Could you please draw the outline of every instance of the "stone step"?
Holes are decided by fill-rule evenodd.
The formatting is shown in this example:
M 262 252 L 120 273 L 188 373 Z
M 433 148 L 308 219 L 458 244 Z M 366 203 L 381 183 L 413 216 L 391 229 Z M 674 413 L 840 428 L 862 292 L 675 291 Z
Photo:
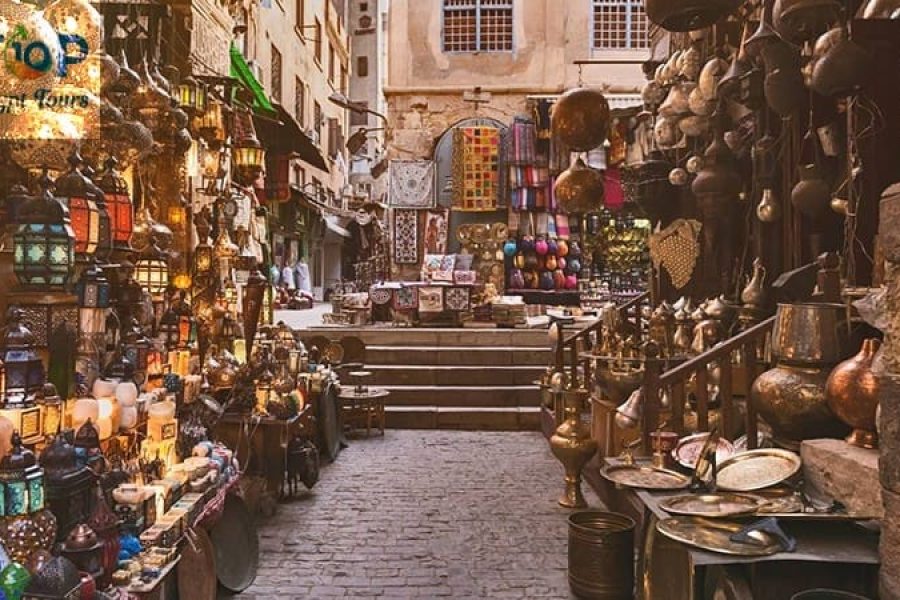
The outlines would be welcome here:
M 504 346 L 532 347 L 542 349 L 550 348 L 546 329 L 471 329 L 459 328 L 449 329 L 427 328 L 355 328 L 315 327 L 301 331 L 301 338 L 307 340 L 317 336 L 324 336 L 333 341 L 339 341 L 345 337 L 358 337 L 368 346 L 435 346 L 439 347 Z
M 477 408 L 454 406 L 432 406 L 411 407 L 391 406 L 386 407 L 386 420 L 388 428 L 401 429 L 447 429 L 509 431 L 538 430 L 540 409 L 536 407 L 494 408 Z
M 426 386 L 483 385 L 489 386 L 530 385 L 544 373 L 546 367 L 540 366 L 504 365 L 454 366 L 366 364 L 365 369 L 373 373 L 372 385 L 385 386 L 408 385 Z
M 540 402 L 539 388 L 535 386 L 385 386 L 391 393 L 384 403 L 390 406 L 418 406 L 427 405 L 488 408 L 495 407 L 538 407 Z
M 543 349 L 513 346 L 492 347 L 476 346 L 443 347 L 410 345 L 404 346 L 371 345 L 366 348 L 366 364 L 459 366 L 461 365 L 480 366 L 492 365 L 497 366 L 547 366 L 553 357 L 549 348 Z

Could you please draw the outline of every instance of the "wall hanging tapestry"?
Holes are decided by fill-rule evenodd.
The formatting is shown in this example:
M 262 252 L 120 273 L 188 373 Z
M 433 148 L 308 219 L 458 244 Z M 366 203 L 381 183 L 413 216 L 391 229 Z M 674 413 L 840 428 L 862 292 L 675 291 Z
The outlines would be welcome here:
M 393 303 L 394 310 L 415 310 L 418 306 L 418 298 L 417 289 L 413 287 L 401 287 L 401 288 L 394 290 Z
M 468 287 L 450 287 L 445 289 L 444 298 L 444 305 L 446 310 L 455 311 L 467 311 L 470 307 L 469 295 L 470 291 Z
M 485 126 L 461 127 L 454 130 L 453 149 L 453 169 L 454 189 L 453 208 L 463 211 L 492 211 L 497 209 L 498 201 L 500 146 L 500 132 L 497 128 Z
M 397 264 L 416 264 L 418 260 L 418 211 L 409 209 L 394 209 L 394 259 Z
M 419 313 L 427 313 L 442 312 L 444 308 L 443 301 L 443 287 L 418 287 Z
M 446 254 L 448 237 L 448 210 L 445 209 L 423 211 L 424 220 L 423 239 L 424 250 L 423 254 Z
M 430 208 L 435 205 L 434 186 L 434 162 L 430 160 L 391 160 L 389 166 L 389 205 L 393 207 L 410 208 Z

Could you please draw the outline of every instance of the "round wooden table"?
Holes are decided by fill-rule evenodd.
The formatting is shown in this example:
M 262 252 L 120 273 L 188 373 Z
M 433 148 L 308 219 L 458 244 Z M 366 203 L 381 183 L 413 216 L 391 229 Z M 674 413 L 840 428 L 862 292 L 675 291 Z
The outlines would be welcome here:
M 339 396 L 345 415 L 345 424 L 350 430 L 357 429 L 365 429 L 367 438 L 371 433 L 373 423 L 377 425 L 380 434 L 384 435 L 385 423 L 385 412 L 384 405 L 385 399 L 390 393 L 387 389 L 371 387 L 359 390 L 354 386 L 342 386 Z

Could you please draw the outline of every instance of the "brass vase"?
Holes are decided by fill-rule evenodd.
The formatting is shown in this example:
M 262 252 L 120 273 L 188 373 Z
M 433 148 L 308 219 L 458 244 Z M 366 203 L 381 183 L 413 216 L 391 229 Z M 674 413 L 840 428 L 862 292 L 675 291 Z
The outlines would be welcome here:
M 849 444 L 865 448 L 878 448 L 878 440 L 875 417 L 879 401 L 879 382 L 872 370 L 872 365 L 881 342 L 876 339 L 866 339 L 857 355 L 839 364 L 831 373 L 826 384 L 826 394 L 828 405 L 841 421 L 854 429 L 846 439 Z
M 553 454 L 563 464 L 565 471 L 565 490 L 559 501 L 560 505 L 569 508 L 586 508 L 587 503 L 581 490 L 582 471 L 587 462 L 593 457 L 597 450 L 597 442 L 591 438 L 589 429 L 581 422 L 581 411 L 588 394 L 587 390 L 569 390 L 562 392 L 565 403 L 565 420 L 556 430 L 550 441 Z

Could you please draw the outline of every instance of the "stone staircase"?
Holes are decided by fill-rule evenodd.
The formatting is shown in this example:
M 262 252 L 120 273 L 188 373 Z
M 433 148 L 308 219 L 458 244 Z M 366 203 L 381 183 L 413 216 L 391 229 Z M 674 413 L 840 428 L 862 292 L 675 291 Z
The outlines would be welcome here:
M 551 352 L 545 330 L 481 329 L 412 329 L 390 328 L 380 329 L 312 328 L 303 335 L 325 335 L 336 340 L 349 335 L 360 337 L 366 344 L 365 369 L 373 372 L 372 384 L 389 389 L 391 394 L 386 403 L 387 427 L 409 429 L 534 430 L 539 428 L 539 389 L 534 383 L 551 361 Z

